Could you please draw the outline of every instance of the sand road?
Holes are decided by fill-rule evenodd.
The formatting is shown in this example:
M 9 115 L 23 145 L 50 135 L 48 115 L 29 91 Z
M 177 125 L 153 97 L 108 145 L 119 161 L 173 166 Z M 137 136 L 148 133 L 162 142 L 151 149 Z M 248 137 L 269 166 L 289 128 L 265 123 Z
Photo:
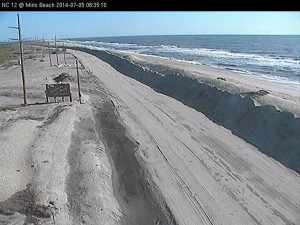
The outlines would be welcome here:
M 138 82 L 119 73 L 109 65 L 89 54 L 77 51 L 72 51 L 90 73 L 99 78 L 114 104 L 118 113 L 130 135 L 139 145 L 135 153 L 143 171 L 153 183 L 149 182 L 148 190 L 160 204 L 162 213 L 168 213 L 168 221 L 173 223 L 190 225 L 195 224 L 299 224 L 300 218 L 300 192 L 299 188 L 300 180 L 298 173 L 283 166 L 273 159 L 261 153 L 258 149 L 231 133 L 231 131 L 215 124 L 202 114 L 167 96 L 157 93 L 150 88 Z M 150 225 L 156 221 L 149 221 Z

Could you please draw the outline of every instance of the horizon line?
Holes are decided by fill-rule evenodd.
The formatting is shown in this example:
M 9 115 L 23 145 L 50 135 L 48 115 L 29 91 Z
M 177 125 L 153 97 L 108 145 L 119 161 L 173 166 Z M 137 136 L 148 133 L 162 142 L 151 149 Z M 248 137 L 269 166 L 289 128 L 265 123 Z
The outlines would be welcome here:
M 136 37 L 163 36 L 300 36 L 300 34 L 147 34 L 143 35 L 126 35 L 108 36 L 97 36 L 83 37 L 61 38 L 57 38 L 57 40 L 77 39 L 82 38 L 109 38 L 128 37 Z M 14 43 L 11 41 L 12 42 L 6 41 L 0 41 L 0 43 Z M 41 38 L 37 40 L 42 40 L 42 38 Z M 45 40 L 49 38 L 44 38 Z M 36 40 L 31 40 L 34 41 Z

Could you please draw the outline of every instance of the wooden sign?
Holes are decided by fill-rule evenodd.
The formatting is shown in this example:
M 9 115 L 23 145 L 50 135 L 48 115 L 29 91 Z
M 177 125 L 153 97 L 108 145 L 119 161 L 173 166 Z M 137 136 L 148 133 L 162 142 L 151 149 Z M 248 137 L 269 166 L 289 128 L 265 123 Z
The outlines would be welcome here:
M 56 101 L 56 97 L 62 97 L 63 102 L 64 101 L 64 97 L 67 96 L 71 97 L 70 98 L 70 102 L 72 102 L 72 97 L 70 89 L 70 84 L 46 84 L 46 98 L 47 102 L 49 102 L 48 99 L 50 97 L 54 97 L 55 103 Z

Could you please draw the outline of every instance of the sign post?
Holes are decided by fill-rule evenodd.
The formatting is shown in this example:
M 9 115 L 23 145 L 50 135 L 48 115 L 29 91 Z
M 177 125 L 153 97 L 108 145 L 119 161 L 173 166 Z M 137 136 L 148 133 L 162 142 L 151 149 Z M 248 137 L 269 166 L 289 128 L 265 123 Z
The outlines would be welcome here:
M 78 61 L 76 58 L 76 62 L 77 74 L 78 88 L 79 101 L 81 105 L 82 104 L 81 97 L 80 82 L 79 76 L 78 65 Z
M 52 64 L 50 51 L 49 42 L 48 43 L 48 51 L 50 63 L 51 68 L 52 66 Z
M 70 84 L 46 84 L 46 98 L 47 104 L 49 101 L 48 97 L 54 97 L 55 103 L 56 101 L 56 97 L 62 97 L 62 98 L 64 102 L 64 96 L 69 96 L 70 98 L 70 102 L 72 102 L 72 97 L 70 89 Z

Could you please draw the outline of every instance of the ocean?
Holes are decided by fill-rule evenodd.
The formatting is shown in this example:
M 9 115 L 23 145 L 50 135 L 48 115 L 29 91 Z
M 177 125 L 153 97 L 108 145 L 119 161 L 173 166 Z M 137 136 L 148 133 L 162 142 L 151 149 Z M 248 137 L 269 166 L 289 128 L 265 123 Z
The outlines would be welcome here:
M 278 83 L 300 86 L 300 35 L 286 36 L 260 35 L 262 36 L 254 35 L 170 35 L 166 36 L 145 36 L 111 37 L 103 37 L 85 38 L 69 39 L 70 43 L 74 41 L 80 44 L 92 47 L 97 47 L 104 50 L 109 49 L 126 51 L 157 56 L 170 58 L 174 60 L 180 60 L 198 64 L 221 68 L 248 75 L 254 76 L 259 79 L 264 79 L 271 80 Z

